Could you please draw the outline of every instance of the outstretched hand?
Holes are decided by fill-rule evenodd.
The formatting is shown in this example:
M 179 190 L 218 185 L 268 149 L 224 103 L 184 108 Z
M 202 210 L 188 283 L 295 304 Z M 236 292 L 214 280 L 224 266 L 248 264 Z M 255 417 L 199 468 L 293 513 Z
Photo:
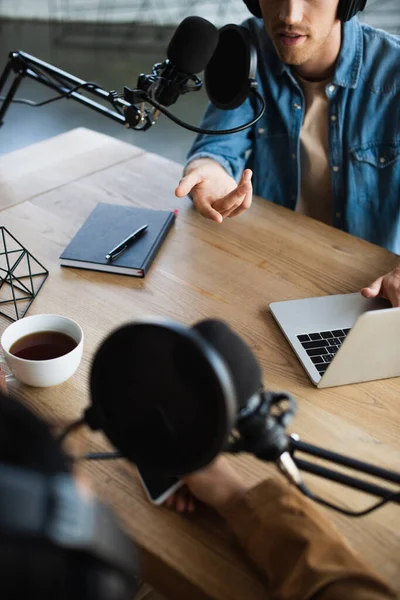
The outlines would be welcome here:
M 239 215 L 250 207 L 252 200 L 252 172 L 249 168 L 244 171 L 238 184 L 216 161 L 209 159 L 201 159 L 190 163 L 184 176 L 175 190 L 176 197 L 183 197 L 190 194 L 196 209 L 204 217 L 220 223 L 227 217 L 234 217 Z

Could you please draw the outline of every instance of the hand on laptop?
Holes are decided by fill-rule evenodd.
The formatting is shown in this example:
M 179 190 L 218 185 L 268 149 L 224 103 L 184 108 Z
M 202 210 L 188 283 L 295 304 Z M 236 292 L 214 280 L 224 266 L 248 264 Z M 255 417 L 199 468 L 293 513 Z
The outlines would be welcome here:
M 378 278 L 368 286 L 361 290 L 362 295 L 367 298 L 373 298 L 377 296 L 380 296 L 390 301 L 393 307 L 400 307 L 400 264 L 390 272 Z

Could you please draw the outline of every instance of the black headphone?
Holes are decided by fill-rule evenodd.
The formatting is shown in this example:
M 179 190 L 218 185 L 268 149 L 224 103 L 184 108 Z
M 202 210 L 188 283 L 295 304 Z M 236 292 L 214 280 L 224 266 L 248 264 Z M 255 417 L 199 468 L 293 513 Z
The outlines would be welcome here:
M 138 558 L 133 544 L 117 523 L 111 511 L 93 497 L 84 498 L 72 476 L 64 473 L 50 476 L 30 470 L 19 468 L 0 462 L 0 540 L 20 539 L 22 545 L 26 539 L 49 542 L 55 547 L 65 551 L 68 576 L 70 583 L 65 597 L 69 600 L 131 600 L 139 587 L 138 568 Z
M 363 11 L 366 5 L 367 0 L 340 0 L 338 7 L 338 19 L 343 22 L 349 21 L 352 18 L 359 12 Z M 258 18 L 262 18 L 262 15 L 259 3 L 259 0 L 244 0 L 244 2 L 251 13 Z

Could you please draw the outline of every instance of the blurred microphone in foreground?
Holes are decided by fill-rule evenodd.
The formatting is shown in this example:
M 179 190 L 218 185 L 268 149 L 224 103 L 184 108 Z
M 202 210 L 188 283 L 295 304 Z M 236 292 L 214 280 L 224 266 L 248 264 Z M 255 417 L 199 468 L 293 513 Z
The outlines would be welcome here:
M 394 600 L 395 594 L 358 559 L 331 525 L 288 481 L 280 479 L 268 480 L 253 488 L 246 484 L 219 453 L 225 448 L 232 451 L 247 450 L 278 464 L 284 472 L 288 462 L 279 462 L 288 452 L 289 441 L 283 431 L 294 407 L 288 395 L 263 392 L 259 366 L 247 345 L 223 323 L 214 320 L 202 321 L 189 330 L 178 324 L 160 320 L 128 324 L 113 332 L 102 344 L 93 361 L 90 380 L 92 403 L 81 420 L 68 427 L 61 439 L 77 425 L 85 421 L 93 428 L 101 428 L 123 455 L 130 460 L 162 472 L 186 474 L 182 477 L 196 497 L 218 511 L 265 577 L 267 596 L 284 600 L 317 599 Z M 14 466 L 1 465 L 0 492 L 0 549 L 2 560 L 0 582 L 8 600 L 20 598 L 26 590 L 15 549 L 23 556 L 32 550 L 30 539 L 41 540 L 55 560 L 61 552 L 61 563 L 49 571 L 45 555 L 35 552 L 36 567 L 29 591 L 40 585 L 55 599 L 128 600 L 134 591 L 136 559 L 128 541 L 102 506 L 77 488 L 57 445 L 34 416 L 23 415 L 24 426 L 11 426 L 19 407 L 15 401 L 0 396 L 0 460 Z M 27 472 L 28 468 L 41 469 L 33 461 L 41 465 L 52 460 L 52 468 L 43 475 Z M 35 440 L 41 452 L 34 454 L 33 431 L 38 431 Z M 64 570 L 64 551 L 69 553 L 68 571 Z M 23 451 L 22 443 L 29 443 L 29 454 Z M 281 402 L 289 402 L 288 408 L 280 406 Z M 41 600 L 51 596 L 40 593 Z
M 101 429 L 124 457 L 156 474 L 180 475 L 194 496 L 219 512 L 251 558 L 266 578 L 268 595 L 273 598 L 297 600 L 317 597 L 322 600 L 365 599 L 373 600 L 394 598 L 393 594 L 359 559 L 347 546 L 331 524 L 296 487 L 304 493 L 308 491 L 301 478 L 292 446 L 295 441 L 284 431 L 296 406 L 289 395 L 269 392 L 263 389 L 261 368 L 247 344 L 222 321 L 203 320 L 189 329 L 178 323 L 160 319 L 150 319 L 125 325 L 112 332 L 102 343 L 93 360 L 90 378 L 91 403 L 83 418 L 92 429 Z M 243 481 L 220 453 L 225 450 L 232 452 L 246 451 L 276 464 L 286 477 L 270 479 L 253 488 Z M 185 504 L 180 496 L 178 510 L 185 510 Z

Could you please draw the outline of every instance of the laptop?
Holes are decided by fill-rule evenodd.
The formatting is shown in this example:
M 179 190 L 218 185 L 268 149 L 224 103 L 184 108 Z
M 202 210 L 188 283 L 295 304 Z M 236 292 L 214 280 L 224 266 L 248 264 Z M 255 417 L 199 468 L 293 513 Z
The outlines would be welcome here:
M 317 387 L 322 388 L 400 376 L 400 308 L 392 308 L 389 302 L 380 298 L 366 299 L 359 293 L 353 293 L 270 303 L 270 310 L 295 352 L 311 380 Z

